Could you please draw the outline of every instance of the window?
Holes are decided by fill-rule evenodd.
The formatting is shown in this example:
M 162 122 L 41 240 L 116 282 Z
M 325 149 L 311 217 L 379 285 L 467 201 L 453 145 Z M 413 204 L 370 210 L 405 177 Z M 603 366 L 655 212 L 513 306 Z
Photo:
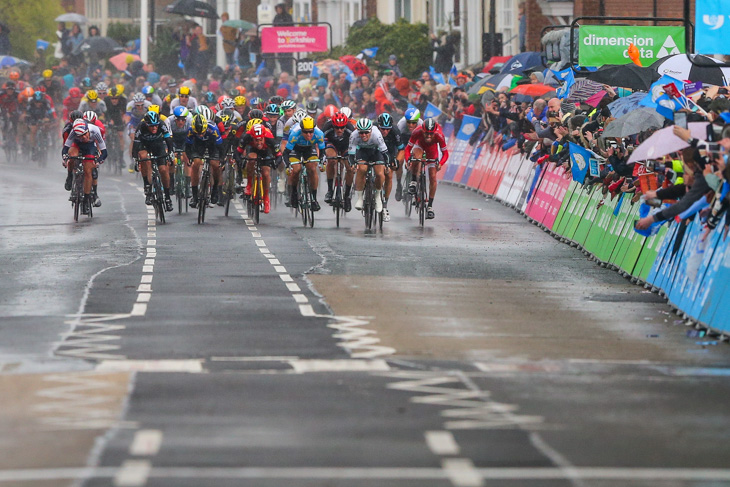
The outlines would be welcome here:
M 453 5 L 454 10 L 453 13 L 453 23 L 454 27 L 459 27 L 460 25 L 460 0 L 454 0 Z
M 411 20 L 411 0 L 395 0 L 395 14 L 396 20 L 403 18 L 410 22 Z
M 139 0 L 108 0 L 109 18 L 117 18 L 126 19 L 139 18 L 140 14 L 140 7 Z
M 514 41 L 513 37 L 515 17 L 514 16 L 514 4 L 513 0 L 502 0 L 502 7 L 500 11 L 500 19 L 501 29 L 503 36 L 503 55 L 513 55 L 514 51 L 513 47 Z

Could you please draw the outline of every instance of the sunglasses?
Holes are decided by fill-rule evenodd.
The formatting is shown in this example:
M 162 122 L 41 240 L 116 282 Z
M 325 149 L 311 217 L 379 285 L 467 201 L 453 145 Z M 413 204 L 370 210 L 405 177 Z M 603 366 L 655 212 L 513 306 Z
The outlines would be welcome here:
M 179 98 L 184 98 L 182 97 L 186 98 L 189 98 L 189 95 L 179 95 Z
M 302 130 L 302 133 L 305 134 L 313 134 L 314 132 L 314 130 Z
M 361 135 L 369 134 L 372 132 L 370 131 L 359 131 L 360 136 Z

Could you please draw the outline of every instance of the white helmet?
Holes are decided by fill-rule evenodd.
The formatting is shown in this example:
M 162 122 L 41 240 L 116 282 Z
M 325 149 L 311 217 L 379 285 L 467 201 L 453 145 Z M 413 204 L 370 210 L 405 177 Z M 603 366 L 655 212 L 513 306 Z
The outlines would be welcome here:
M 87 111 L 83 113 L 83 119 L 94 125 L 97 120 L 97 114 L 93 111 Z
M 340 110 L 340 112 L 347 116 L 349 118 L 351 118 L 352 114 L 352 110 L 348 107 L 342 107 Z

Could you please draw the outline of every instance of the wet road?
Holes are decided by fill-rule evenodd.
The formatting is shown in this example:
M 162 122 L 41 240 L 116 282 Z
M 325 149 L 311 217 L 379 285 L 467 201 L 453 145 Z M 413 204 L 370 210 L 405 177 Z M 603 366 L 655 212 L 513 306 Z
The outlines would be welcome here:
M 111 177 L 102 172 L 102 208 L 74 225 L 61 169 L 12 166 L 1 163 L 0 240 L 0 486 L 394 486 L 729 486 L 730 355 L 727 346 L 685 336 L 686 329 L 659 298 L 586 260 L 581 253 L 553 239 L 507 208 L 467 191 L 441 185 L 436 203 L 437 218 L 422 229 L 403 216 L 402 205 L 391 201 L 392 220 L 380 234 L 365 234 L 362 218 L 352 212 L 339 230 L 330 211 L 320 211 L 315 228 L 304 228 L 283 206 L 253 225 L 238 205 L 228 219 L 213 207 L 205 225 L 196 225 L 194 215 L 170 214 L 164 227 L 150 218 L 135 176 Z

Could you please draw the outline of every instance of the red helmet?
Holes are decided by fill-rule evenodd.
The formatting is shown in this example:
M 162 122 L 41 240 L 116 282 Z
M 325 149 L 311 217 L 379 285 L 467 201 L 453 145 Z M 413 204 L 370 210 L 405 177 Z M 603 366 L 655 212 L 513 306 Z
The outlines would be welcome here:
M 69 91 L 69 96 L 73 98 L 78 98 L 82 97 L 82 95 L 81 90 L 77 87 L 72 87 Z
M 249 133 L 251 134 L 254 139 L 260 139 L 265 137 L 264 125 L 258 123 L 253 125 Z
M 423 131 L 427 133 L 431 133 L 435 132 L 438 128 L 439 127 L 437 122 L 432 118 L 426 118 L 428 119 L 424 120 L 423 127 Z
M 222 95 L 218 97 L 217 102 L 219 106 L 223 100 L 224 99 L 228 96 L 226 95 Z
M 341 112 L 336 112 L 331 118 L 333 126 L 339 128 L 346 127 L 349 121 L 348 117 L 343 113 Z
M 331 105 L 327 105 L 324 109 L 323 112 L 326 117 L 332 119 L 335 114 L 338 110 L 337 109 L 334 105 L 330 104 Z
M 8 75 L 9 79 L 14 81 L 18 81 L 20 77 L 20 73 L 17 71 L 13 71 Z

